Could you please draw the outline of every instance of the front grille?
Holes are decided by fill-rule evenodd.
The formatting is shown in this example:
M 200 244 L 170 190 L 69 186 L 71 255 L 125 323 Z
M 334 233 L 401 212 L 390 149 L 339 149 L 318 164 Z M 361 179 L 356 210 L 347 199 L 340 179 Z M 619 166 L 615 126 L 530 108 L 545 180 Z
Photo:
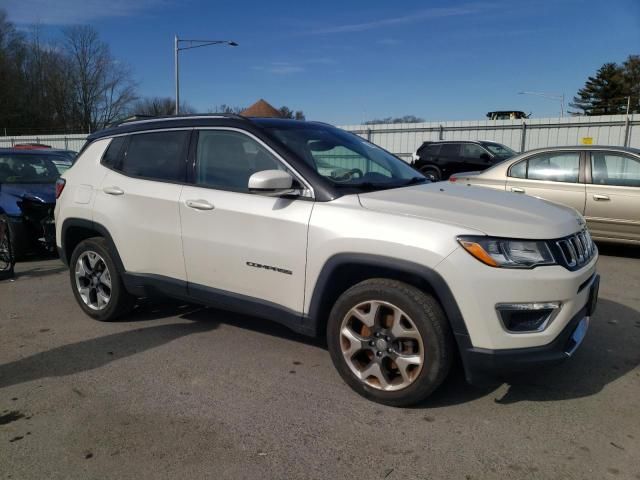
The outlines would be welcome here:
M 561 254 L 564 265 L 568 268 L 573 270 L 582 267 L 592 259 L 596 252 L 596 247 L 587 229 L 570 236 L 557 241 L 556 244 Z

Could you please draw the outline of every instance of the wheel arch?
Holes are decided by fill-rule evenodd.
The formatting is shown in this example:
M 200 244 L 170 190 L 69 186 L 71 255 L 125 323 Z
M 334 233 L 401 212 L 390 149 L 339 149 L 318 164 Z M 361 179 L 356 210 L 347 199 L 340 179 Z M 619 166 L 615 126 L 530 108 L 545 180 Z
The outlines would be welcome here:
M 330 311 L 337 298 L 350 287 L 362 281 L 372 278 L 387 278 L 405 282 L 433 295 L 443 308 L 456 338 L 460 335 L 469 336 L 460 310 L 451 290 L 446 282 L 439 273 L 428 267 L 408 261 L 385 256 L 357 253 L 342 253 L 331 257 L 324 265 L 317 279 L 311 298 L 308 315 L 315 325 L 317 335 L 324 335 Z
M 62 261 L 69 266 L 69 261 L 73 252 L 79 243 L 91 237 L 100 237 L 104 238 L 108 245 L 109 251 L 118 269 L 118 271 L 122 273 L 126 271 L 112 237 L 108 230 L 102 225 L 96 222 L 90 220 L 78 218 L 68 218 L 64 220 L 61 230 L 61 246 L 59 254 Z

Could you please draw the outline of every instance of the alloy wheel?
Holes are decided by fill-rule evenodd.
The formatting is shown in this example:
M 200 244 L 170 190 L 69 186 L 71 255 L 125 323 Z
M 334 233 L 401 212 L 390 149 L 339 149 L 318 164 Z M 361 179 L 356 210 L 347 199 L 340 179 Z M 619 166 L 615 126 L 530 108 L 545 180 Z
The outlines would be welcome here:
M 111 275 L 104 259 L 97 253 L 93 251 L 85 251 L 78 257 L 75 268 L 76 287 L 83 302 L 90 308 L 94 310 L 102 310 L 107 307 L 111 299 Z
M 342 353 L 349 368 L 360 381 L 374 388 L 385 391 L 394 391 L 406 388 L 417 378 L 424 364 L 424 350 L 421 336 L 413 320 L 399 308 L 388 302 L 373 300 L 357 304 L 345 315 L 340 328 L 340 344 Z

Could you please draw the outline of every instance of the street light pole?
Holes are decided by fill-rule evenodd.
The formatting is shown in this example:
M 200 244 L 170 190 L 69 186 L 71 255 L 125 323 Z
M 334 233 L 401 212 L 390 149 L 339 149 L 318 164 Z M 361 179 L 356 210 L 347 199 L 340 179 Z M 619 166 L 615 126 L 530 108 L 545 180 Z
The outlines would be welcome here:
M 179 43 L 178 35 L 174 35 L 174 68 L 175 90 L 175 115 L 179 114 L 179 63 L 179 57 L 178 53 L 179 51 L 178 47 Z
M 523 95 L 532 95 L 550 99 L 553 100 L 560 100 L 560 117 L 562 118 L 564 115 L 564 111 L 565 97 L 564 93 L 560 94 L 551 94 L 544 92 L 521 91 L 517 93 Z
M 174 66 L 175 88 L 175 115 L 179 114 L 180 103 L 179 94 L 179 53 L 181 50 L 185 50 L 213 45 L 222 44 L 234 47 L 239 45 L 235 42 L 226 40 L 197 40 L 179 39 L 176 34 L 174 37 Z M 180 42 L 189 43 L 189 46 L 184 47 L 180 47 Z

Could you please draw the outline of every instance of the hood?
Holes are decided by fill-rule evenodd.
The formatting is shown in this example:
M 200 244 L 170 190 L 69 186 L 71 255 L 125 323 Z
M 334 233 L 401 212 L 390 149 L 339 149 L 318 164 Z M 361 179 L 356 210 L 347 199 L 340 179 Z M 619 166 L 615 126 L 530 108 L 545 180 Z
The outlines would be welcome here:
M 575 233 L 584 225 L 584 221 L 579 213 L 573 209 L 524 195 L 504 192 L 487 188 L 463 186 L 441 182 L 367 193 L 359 195 L 361 205 L 367 209 L 422 218 L 452 225 L 458 225 L 493 236 L 529 239 L 551 239 L 563 237 Z
M 55 203 L 55 184 L 49 183 L 25 184 L 12 184 L 4 183 L 0 185 L 0 193 L 14 197 L 18 200 L 29 200 L 49 204 Z

